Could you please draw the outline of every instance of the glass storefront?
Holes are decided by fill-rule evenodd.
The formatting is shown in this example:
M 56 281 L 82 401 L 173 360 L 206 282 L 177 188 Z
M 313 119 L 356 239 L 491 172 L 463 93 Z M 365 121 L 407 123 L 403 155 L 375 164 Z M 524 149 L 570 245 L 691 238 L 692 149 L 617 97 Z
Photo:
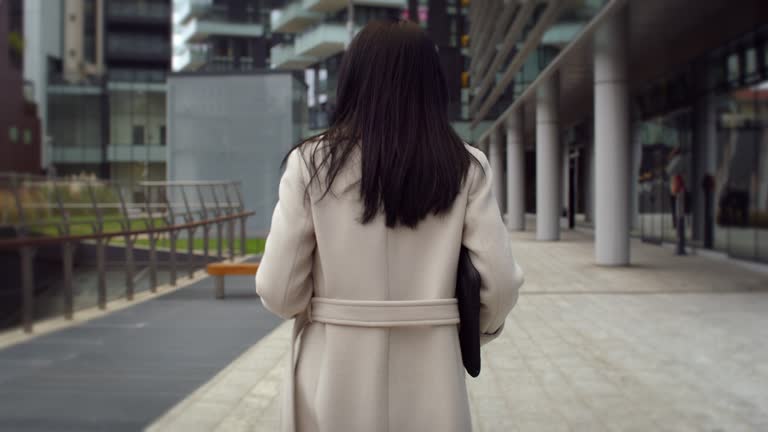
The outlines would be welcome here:
M 768 26 L 730 43 L 692 62 L 676 74 L 653 84 L 635 98 L 638 114 L 635 123 L 635 141 L 640 146 L 637 179 L 638 224 L 643 240 L 651 242 L 674 242 L 677 238 L 675 224 L 676 211 L 670 188 L 670 179 L 679 175 L 686 187 L 684 211 L 686 216 L 686 238 L 694 246 L 712 248 L 737 258 L 768 262 Z
M 716 219 L 715 230 L 715 247 L 728 252 L 732 256 L 750 259 L 760 259 L 768 261 L 768 162 L 768 120 L 768 81 L 759 84 L 731 91 L 720 96 L 717 101 L 717 166 L 715 174 Z
M 691 168 L 692 162 L 691 110 L 685 109 L 650 119 L 639 124 L 636 131 L 641 149 L 640 172 L 637 191 L 638 203 L 638 221 L 640 233 L 644 240 L 655 243 L 674 242 L 677 237 L 677 207 L 671 189 L 672 178 L 679 175 L 687 189 L 684 196 L 685 228 L 686 238 L 690 241 L 692 237 L 691 196 L 690 186 L 692 182 Z
M 768 26 L 731 43 L 712 54 L 710 68 L 717 94 L 714 99 L 716 122 L 716 161 L 714 179 L 715 248 L 735 257 L 768 262 Z

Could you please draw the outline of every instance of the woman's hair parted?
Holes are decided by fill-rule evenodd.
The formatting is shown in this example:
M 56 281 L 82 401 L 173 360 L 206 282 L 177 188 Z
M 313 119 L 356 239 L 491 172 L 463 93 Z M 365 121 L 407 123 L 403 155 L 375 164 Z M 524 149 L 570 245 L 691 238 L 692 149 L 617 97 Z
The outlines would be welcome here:
M 360 185 L 361 200 L 364 204 L 362 223 L 371 222 L 383 207 L 387 227 L 403 225 L 413 228 L 430 213 L 437 215 L 450 209 L 468 172 L 473 157 L 449 123 L 447 115 L 448 93 L 436 46 L 418 25 L 405 21 L 375 21 L 369 23 L 356 35 L 343 57 L 339 71 L 336 110 L 326 131 L 301 142 L 291 149 L 283 160 L 283 165 L 292 151 L 306 143 L 315 142 L 309 162 L 310 182 L 319 180 L 318 173 L 323 166 L 327 167 L 322 198 L 329 192 L 334 181 L 357 146 L 361 146 L 362 174 Z M 325 150 L 318 156 L 319 149 Z

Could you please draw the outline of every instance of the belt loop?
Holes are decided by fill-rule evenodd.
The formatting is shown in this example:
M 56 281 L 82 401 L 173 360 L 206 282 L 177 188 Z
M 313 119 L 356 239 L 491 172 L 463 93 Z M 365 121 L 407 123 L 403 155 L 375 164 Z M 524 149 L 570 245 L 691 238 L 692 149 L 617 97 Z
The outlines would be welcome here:
M 307 315 L 307 319 L 308 323 L 312 323 L 313 322 L 312 315 L 312 303 L 311 299 L 310 299 L 305 312 Z

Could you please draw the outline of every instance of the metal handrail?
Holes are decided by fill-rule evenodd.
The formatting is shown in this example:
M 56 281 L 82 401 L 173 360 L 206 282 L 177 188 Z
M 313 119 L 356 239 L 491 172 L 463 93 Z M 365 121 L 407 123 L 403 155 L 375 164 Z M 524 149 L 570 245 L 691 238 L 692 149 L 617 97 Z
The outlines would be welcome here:
M 160 227 L 135 230 L 116 231 L 88 234 L 58 236 L 52 237 L 48 236 L 34 237 L 17 237 L 12 239 L 0 240 L 0 250 L 9 249 L 16 249 L 29 246 L 38 247 L 59 244 L 65 242 L 73 242 L 87 240 L 93 240 L 130 235 L 138 235 L 160 233 L 193 228 L 215 223 L 219 223 L 251 216 L 256 213 L 252 211 L 247 211 L 198 221 Z
M 16 219 L 8 226 L 13 228 L 17 237 L 0 239 L 0 250 L 15 250 L 19 253 L 22 288 L 22 324 L 25 332 L 32 332 L 35 306 L 34 285 L 34 255 L 37 249 L 43 247 L 60 246 L 62 254 L 64 317 L 71 320 L 74 315 L 74 291 L 73 286 L 74 250 L 80 242 L 94 242 L 96 249 L 97 287 L 98 308 L 106 310 L 107 296 L 106 269 L 106 247 L 113 238 L 122 238 L 125 251 L 125 296 L 127 300 L 133 300 L 136 269 L 134 257 L 134 244 L 139 236 L 147 236 L 149 241 L 148 273 L 151 291 L 156 292 L 158 285 L 158 266 L 157 243 L 161 235 L 168 234 L 170 245 L 168 258 L 171 286 L 177 284 L 177 240 L 181 231 L 187 231 L 187 273 L 190 278 L 194 275 L 196 255 L 194 251 L 195 232 L 199 227 L 203 235 L 203 259 L 209 261 L 210 226 L 216 226 L 216 259 L 223 259 L 223 229 L 226 225 L 229 259 L 235 259 L 235 226 L 240 223 L 240 255 L 246 255 L 246 221 L 254 212 L 245 210 L 239 181 L 201 181 L 143 182 L 125 187 L 116 183 L 91 180 L 63 182 L 64 185 L 78 183 L 85 187 L 87 202 L 65 202 L 59 188 L 55 187 L 48 191 L 52 203 L 25 202 L 21 187 L 33 186 L 38 182 L 47 186 L 62 180 L 29 176 L 0 173 L 0 179 L 9 179 L 12 198 L 16 208 Z M 98 202 L 96 186 L 112 188 L 113 197 L 117 202 Z M 128 202 L 126 195 L 135 185 L 142 188 L 143 202 Z M 34 210 L 55 210 L 59 218 L 45 218 L 36 221 Z M 43 226 L 54 227 L 58 235 L 34 235 L 35 230 Z M 90 209 L 91 213 L 84 219 L 71 217 L 70 210 Z M 90 225 L 92 232 L 72 235 L 72 226 Z M 187 187 L 192 187 L 200 201 L 190 202 Z M 119 230 L 105 230 L 105 223 L 118 224 Z M 176 193 L 181 201 L 171 202 L 171 195 Z M 138 221 L 143 221 L 142 227 L 131 227 Z

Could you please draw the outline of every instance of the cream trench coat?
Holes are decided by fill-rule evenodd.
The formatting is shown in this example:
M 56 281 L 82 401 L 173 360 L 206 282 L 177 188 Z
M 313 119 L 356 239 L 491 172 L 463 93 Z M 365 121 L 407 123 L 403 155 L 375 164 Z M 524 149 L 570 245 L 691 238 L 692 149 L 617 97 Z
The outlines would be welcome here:
M 406 227 L 386 228 L 382 214 L 364 226 L 358 222 L 363 209 L 359 199 L 360 158 L 358 149 L 336 180 L 330 193 L 318 202 L 321 191 L 314 182 L 307 199 L 303 193 L 309 178 L 309 149 L 291 152 L 279 188 L 279 200 L 275 208 L 265 250 L 256 279 L 256 289 L 265 308 L 286 319 L 295 318 L 294 337 L 298 335 L 285 383 L 282 430 L 305 432 L 464 432 L 472 430 L 456 324 L 458 320 L 454 297 L 457 262 L 461 244 L 465 245 L 482 278 L 481 299 L 481 329 L 484 343 L 499 335 L 509 312 L 516 303 L 523 276 L 510 251 L 510 241 L 492 191 L 492 174 L 485 154 L 467 144 L 466 149 L 482 162 L 483 169 L 473 162 L 460 193 L 449 213 L 425 218 L 414 231 Z

